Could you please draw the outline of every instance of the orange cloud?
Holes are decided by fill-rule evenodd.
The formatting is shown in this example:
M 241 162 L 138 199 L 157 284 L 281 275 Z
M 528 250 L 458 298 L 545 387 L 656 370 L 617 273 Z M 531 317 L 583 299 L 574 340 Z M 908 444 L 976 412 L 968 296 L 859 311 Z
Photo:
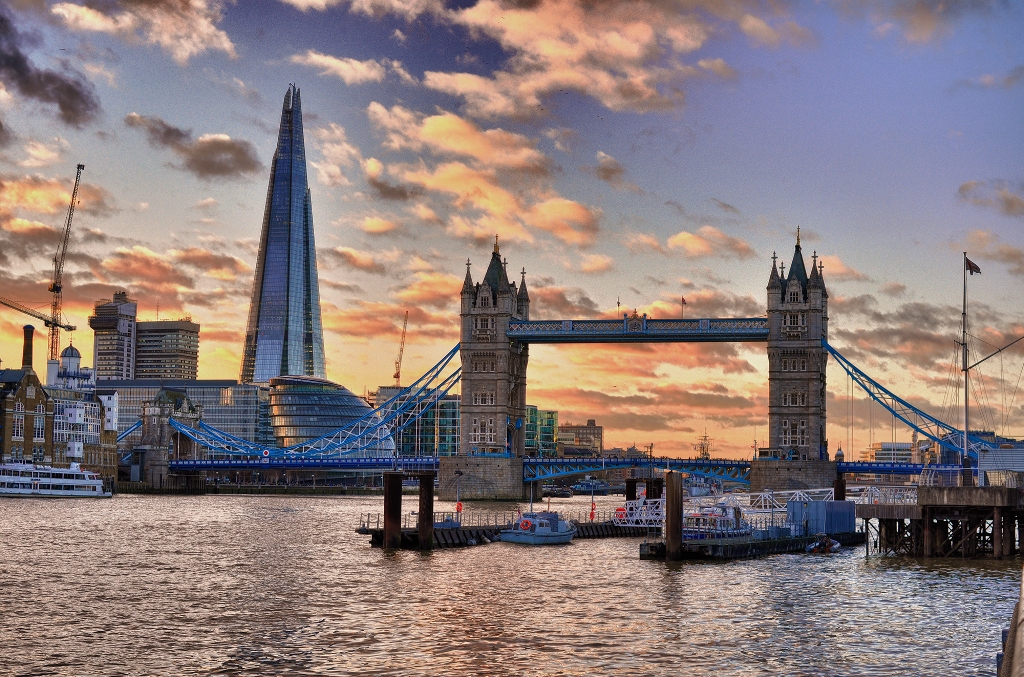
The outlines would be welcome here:
M 404 302 L 443 308 L 451 305 L 460 298 L 460 292 L 464 280 L 452 274 L 437 272 L 421 271 L 415 273 L 413 282 L 394 294 L 397 298 Z
M 686 258 L 698 258 L 709 257 L 747 259 L 756 255 L 751 246 L 741 239 L 727 235 L 720 230 L 710 225 L 704 225 L 695 233 L 682 231 L 670 237 L 667 243 L 669 249 L 681 250 Z

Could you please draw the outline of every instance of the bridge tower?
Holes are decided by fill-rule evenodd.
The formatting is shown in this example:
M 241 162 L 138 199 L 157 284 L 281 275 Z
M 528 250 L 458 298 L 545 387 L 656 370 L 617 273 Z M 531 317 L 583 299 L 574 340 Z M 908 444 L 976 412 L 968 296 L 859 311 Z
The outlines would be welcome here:
M 525 269 L 519 286 L 509 281 L 506 268 L 508 262 L 501 259 L 497 237 L 483 281 L 473 284 L 469 260 L 461 297 L 461 343 L 460 354 L 462 365 L 460 417 L 460 453 L 464 455 L 476 453 L 507 453 L 519 458 L 525 454 L 526 381 L 528 345 L 506 338 L 510 320 L 528 320 L 530 301 L 525 282 Z
M 769 447 L 772 453 L 784 459 L 799 460 L 829 460 L 828 445 L 826 435 L 826 354 L 821 345 L 821 339 L 827 339 L 828 317 L 827 306 L 828 296 L 823 277 L 823 267 L 814 253 L 809 276 L 805 267 L 798 228 L 794 255 L 787 275 L 784 262 L 780 271 L 773 253 L 773 265 L 767 289 L 769 332 L 767 347 L 769 362 Z

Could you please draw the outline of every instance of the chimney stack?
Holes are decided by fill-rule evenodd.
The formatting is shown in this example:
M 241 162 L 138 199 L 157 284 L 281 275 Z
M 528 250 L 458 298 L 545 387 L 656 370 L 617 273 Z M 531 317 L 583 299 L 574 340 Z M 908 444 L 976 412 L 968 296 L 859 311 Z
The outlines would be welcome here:
M 31 325 L 24 325 L 24 338 L 23 357 L 22 368 L 30 371 L 32 370 L 33 354 L 33 341 L 34 327 Z

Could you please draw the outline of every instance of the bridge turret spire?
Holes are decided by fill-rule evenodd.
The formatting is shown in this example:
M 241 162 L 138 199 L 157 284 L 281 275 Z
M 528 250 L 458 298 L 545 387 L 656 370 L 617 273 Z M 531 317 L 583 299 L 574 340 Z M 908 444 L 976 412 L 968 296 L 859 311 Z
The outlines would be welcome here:
M 462 291 L 463 294 L 473 292 L 473 283 L 470 270 L 471 266 L 471 261 L 467 258 L 466 264 L 467 268 L 463 286 Z

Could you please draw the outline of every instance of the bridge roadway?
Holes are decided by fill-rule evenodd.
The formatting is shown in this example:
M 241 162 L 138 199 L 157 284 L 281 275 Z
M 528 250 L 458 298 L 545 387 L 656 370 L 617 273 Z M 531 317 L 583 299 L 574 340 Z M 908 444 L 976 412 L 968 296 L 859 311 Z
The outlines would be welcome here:
M 525 482 L 538 481 L 615 469 L 640 468 L 670 469 L 742 484 L 749 484 L 750 462 L 741 460 L 657 458 L 536 458 L 528 457 L 523 459 L 523 478 Z M 364 471 L 402 470 L 407 472 L 438 470 L 439 457 L 397 457 L 327 458 L 270 456 L 261 458 L 239 458 L 200 460 L 171 460 L 169 466 L 170 471 L 307 470 Z M 927 467 L 920 464 L 901 464 L 862 462 L 842 462 L 837 464 L 837 471 L 843 473 L 898 475 L 919 475 Z M 960 473 L 961 467 L 956 465 L 929 465 L 928 469 L 940 472 Z

